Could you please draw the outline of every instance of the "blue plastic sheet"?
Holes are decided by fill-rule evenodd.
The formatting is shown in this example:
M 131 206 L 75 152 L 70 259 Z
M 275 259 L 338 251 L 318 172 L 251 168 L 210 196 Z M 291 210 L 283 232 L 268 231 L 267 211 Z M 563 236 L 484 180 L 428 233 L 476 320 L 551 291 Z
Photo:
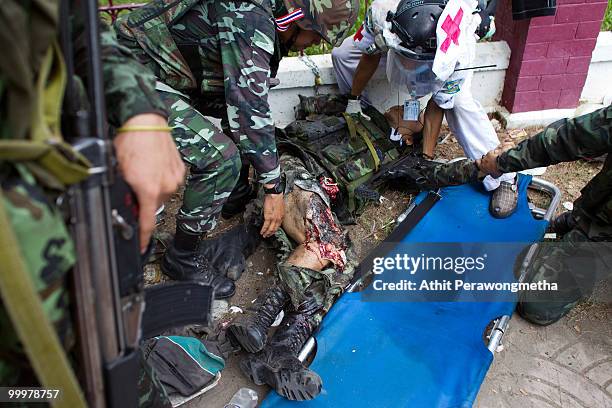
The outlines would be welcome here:
M 262 407 L 362 407 L 366 408 L 409 407 L 471 407 L 493 358 L 484 343 L 483 332 L 490 321 L 499 316 L 511 314 L 516 305 L 512 302 L 363 302 L 360 293 L 346 293 L 334 306 L 325 318 L 317 335 L 317 354 L 311 366 L 323 379 L 323 392 L 313 401 L 297 402 L 285 400 L 274 392 L 262 403 Z M 519 181 L 519 203 L 516 212 L 507 219 L 496 219 L 490 216 L 488 209 L 490 195 L 479 185 L 469 185 L 447 188 L 441 191 L 442 198 L 405 237 L 403 242 L 423 243 L 432 242 L 534 242 L 542 239 L 547 223 L 533 218 L 527 205 L 526 190 L 531 178 L 522 176 Z M 505 259 L 496 259 L 500 273 L 512 274 L 513 263 Z M 416 199 L 423 199 L 424 193 Z

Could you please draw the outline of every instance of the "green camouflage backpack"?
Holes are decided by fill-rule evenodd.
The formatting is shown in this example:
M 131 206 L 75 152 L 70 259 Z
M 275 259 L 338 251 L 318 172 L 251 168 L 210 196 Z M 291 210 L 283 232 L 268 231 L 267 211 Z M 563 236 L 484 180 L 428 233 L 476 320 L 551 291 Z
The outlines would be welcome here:
M 301 102 L 297 110 L 299 119 L 286 126 L 283 130 L 279 130 L 279 151 L 298 155 L 305 161 L 316 162 L 316 166 L 310 165 L 317 178 L 330 177 L 339 186 L 341 194 L 339 200 L 342 207 L 354 216 L 361 213 L 367 201 L 378 198 L 369 193 L 367 189 L 361 189 L 381 168 L 395 161 L 402 156 L 405 150 L 388 138 L 390 128 L 383 115 L 374 108 L 367 108 L 363 112 L 371 118 L 370 120 L 361 115 L 342 114 L 333 117 L 331 113 L 343 112 L 344 108 L 338 96 L 325 96 L 319 97 L 323 102 L 300 96 Z M 341 214 L 337 214 L 343 224 L 345 217 Z M 313 115 L 313 111 L 327 113 L 320 115 Z M 307 154 L 306 160 L 300 150 Z

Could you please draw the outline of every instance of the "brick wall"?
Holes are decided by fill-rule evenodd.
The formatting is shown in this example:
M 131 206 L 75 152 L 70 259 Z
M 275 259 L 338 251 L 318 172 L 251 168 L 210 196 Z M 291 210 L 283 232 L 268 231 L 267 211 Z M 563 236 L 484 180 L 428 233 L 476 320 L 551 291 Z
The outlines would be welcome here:
M 563 108 L 575 108 L 578 104 L 588 71 L 591 58 L 607 4 L 607 0 L 557 0 L 557 10 L 556 15 L 517 21 L 512 20 L 511 0 L 500 0 L 496 16 L 497 33 L 495 38 L 507 41 L 511 49 L 510 65 L 507 71 L 501 102 L 511 112 L 519 112 Z

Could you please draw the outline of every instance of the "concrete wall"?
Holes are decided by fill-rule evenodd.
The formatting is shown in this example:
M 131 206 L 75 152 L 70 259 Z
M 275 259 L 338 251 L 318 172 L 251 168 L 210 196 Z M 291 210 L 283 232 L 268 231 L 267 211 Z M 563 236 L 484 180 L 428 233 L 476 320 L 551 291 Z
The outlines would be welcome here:
M 299 101 L 298 94 L 314 96 L 314 75 L 302 60 L 296 57 L 282 59 L 277 77 L 281 84 L 271 90 L 269 99 L 273 114 L 277 126 L 284 126 L 294 120 L 294 113 L 293 109 Z M 475 69 L 472 91 L 476 99 L 489 111 L 497 110 L 510 57 L 510 50 L 505 41 L 478 44 L 474 66 L 480 66 L 495 65 L 495 68 Z M 404 93 L 396 89 L 392 89 L 387 80 L 383 69 L 379 69 L 369 85 L 370 98 L 379 109 L 385 109 L 403 102 L 406 97 Z M 321 77 L 321 85 L 318 89 L 319 93 L 337 93 L 338 91 L 332 65 L 330 54 L 311 56 L 319 70 Z
M 612 102 L 612 32 L 601 32 L 598 37 L 596 46 L 593 52 L 585 85 L 581 95 L 581 101 L 592 103 L 608 105 Z

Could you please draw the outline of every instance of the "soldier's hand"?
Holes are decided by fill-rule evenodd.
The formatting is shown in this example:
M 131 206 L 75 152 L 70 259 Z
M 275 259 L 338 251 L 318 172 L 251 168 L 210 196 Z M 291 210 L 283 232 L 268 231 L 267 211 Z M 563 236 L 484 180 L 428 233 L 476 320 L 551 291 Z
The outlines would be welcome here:
M 185 173 L 185 166 L 182 161 L 170 133 L 166 131 L 129 131 L 129 127 L 167 127 L 167 120 L 162 116 L 155 114 L 140 114 L 129 119 L 122 127 L 126 128 L 126 132 L 118 134 L 114 141 L 119 168 L 124 178 L 133 190 L 139 203 L 140 244 L 142 253 L 146 249 L 155 225 L 155 214 L 160 205 L 173 194 L 184 181 Z
M 476 164 L 479 170 L 483 173 L 487 175 L 491 175 L 493 177 L 497 178 L 502 174 L 499 170 L 497 164 L 497 159 L 498 155 L 495 152 L 495 150 L 491 150 L 485 155 L 483 155 L 481 159 L 476 159 Z
M 503 143 L 493 150 L 489 152 L 480 159 L 476 159 L 476 164 L 478 168 L 482 173 L 490 175 L 496 178 L 501 176 L 502 174 L 498 167 L 497 160 L 499 156 L 504 152 L 513 147 L 513 143 Z
M 264 197 L 263 211 L 264 219 L 264 223 L 260 232 L 261 235 L 265 238 L 272 236 L 278 229 L 282 223 L 284 215 L 284 194 L 281 193 L 277 194 L 266 194 Z

